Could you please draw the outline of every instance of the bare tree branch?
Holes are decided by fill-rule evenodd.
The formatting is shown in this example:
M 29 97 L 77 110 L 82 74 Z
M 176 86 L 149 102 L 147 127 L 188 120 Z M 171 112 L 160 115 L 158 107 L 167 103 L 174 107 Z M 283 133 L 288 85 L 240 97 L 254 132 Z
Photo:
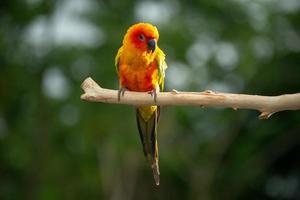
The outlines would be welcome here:
M 300 93 L 292 94 L 288 94 L 277 96 L 270 96 L 250 95 L 242 94 L 222 93 L 210 91 L 198 92 L 179 92 L 175 90 L 171 92 L 159 92 L 157 95 L 157 100 L 155 104 L 152 96 L 145 92 L 136 92 L 126 91 L 124 96 L 122 96 L 119 102 L 117 97 L 118 91 L 109 89 L 102 88 L 90 77 L 85 79 L 81 86 L 85 93 L 81 95 L 81 99 L 89 101 L 97 102 L 132 105 L 136 106 L 141 105 L 161 105 L 184 106 L 216 107 L 231 108 L 235 110 L 240 109 L 248 109 L 257 110 L 261 113 L 259 117 L 261 119 L 266 119 L 276 112 L 287 110 L 300 110 Z

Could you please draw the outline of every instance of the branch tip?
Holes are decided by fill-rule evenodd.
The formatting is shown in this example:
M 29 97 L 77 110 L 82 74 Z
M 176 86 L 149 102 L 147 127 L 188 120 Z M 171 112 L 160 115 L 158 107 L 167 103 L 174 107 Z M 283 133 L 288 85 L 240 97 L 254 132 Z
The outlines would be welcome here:
M 85 93 L 81 95 L 80 98 L 81 100 L 85 100 L 86 98 L 86 93 Z
M 85 79 L 81 85 L 81 87 L 86 93 L 87 89 L 93 89 L 98 88 L 100 89 L 101 87 L 90 77 L 89 77 Z

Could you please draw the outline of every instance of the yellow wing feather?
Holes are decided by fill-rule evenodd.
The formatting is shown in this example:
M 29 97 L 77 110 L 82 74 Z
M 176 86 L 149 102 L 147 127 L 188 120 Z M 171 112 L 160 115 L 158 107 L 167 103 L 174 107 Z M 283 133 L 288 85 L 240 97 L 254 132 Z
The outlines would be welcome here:
M 119 61 L 121 56 L 123 52 L 123 47 L 122 45 L 119 49 L 115 58 L 115 65 L 117 73 L 119 73 Z

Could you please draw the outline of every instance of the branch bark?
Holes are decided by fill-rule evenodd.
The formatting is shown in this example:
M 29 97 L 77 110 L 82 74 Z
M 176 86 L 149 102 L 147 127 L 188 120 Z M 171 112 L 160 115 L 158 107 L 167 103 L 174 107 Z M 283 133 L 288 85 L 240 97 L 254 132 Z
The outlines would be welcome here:
M 233 110 L 242 109 L 250 109 L 260 111 L 259 119 L 266 119 L 276 112 L 287 110 L 300 110 L 300 93 L 275 96 L 270 96 L 250 95 L 242 94 L 222 93 L 210 91 L 198 92 L 183 92 L 174 90 L 171 92 L 159 92 L 157 95 L 157 101 L 155 104 L 152 97 L 146 92 L 138 92 L 126 91 L 124 95 L 119 102 L 117 97 L 118 91 L 109 89 L 101 88 L 92 78 L 88 77 L 84 81 L 81 86 L 85 93 L 80 98 L 87 101 L 118 104 L 135 105 L 133 106 L 146 105 L 155 105 L 188 106 L 213 107 L 221 107 L 225 108 L 227 107 L 235 109 Z

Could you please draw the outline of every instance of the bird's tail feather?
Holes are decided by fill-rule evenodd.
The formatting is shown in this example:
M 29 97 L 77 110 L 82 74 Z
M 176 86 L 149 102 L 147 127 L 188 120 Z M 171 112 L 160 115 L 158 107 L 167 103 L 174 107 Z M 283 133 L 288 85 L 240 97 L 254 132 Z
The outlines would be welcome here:
M 150 161 L 153 175 L 155 180 L 156 185 L 159 185 L 160 180 L 159 176 L 160 172 L 159 173 L 158 156 L 158 152 L 157 133 L 157 129 L 158 121 L 160 113 L 160 108 L 158 105 L 157 107 L 153 112 L 149 118 L 144 118 L 142 112 L 145 107 L 136 109 L 136 116 L 138 128 L 142 144 L 145 157 Z

